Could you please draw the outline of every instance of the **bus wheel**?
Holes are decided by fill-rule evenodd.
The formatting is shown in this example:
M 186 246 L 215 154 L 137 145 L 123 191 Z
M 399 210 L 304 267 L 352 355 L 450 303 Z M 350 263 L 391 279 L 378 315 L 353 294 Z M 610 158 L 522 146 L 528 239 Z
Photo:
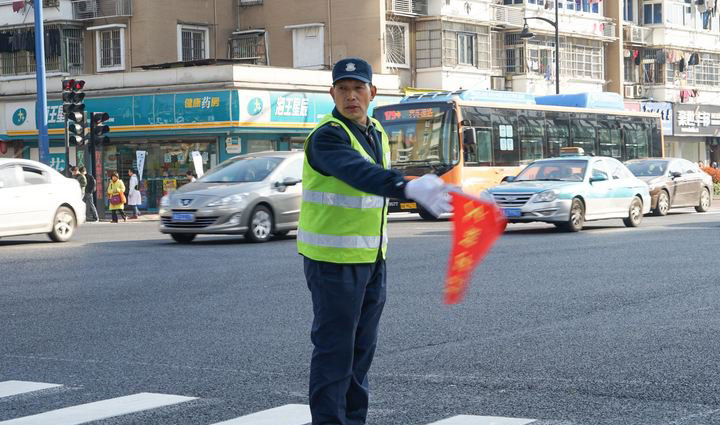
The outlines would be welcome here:
M 436 221 L 440 219 L 427 211 L 421 208 L 419 208 L 418 212 L 421 218 L 428 221 Z

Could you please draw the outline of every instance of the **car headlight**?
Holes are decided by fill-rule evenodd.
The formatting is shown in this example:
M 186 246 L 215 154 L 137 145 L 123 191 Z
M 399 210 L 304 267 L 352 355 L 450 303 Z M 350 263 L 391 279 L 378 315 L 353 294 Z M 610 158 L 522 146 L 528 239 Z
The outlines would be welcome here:
M 236 207 L 242 207 L 248 194 L 236 194 L 217 199 L 206 205 L 209 207 L 227 207 L 231 206 Z
M 160 203 L 160 207 L 164 207 L 165 208 L 169 207 L 170 203 L 170 199 L 168 195 L 166 195 L 162 197 Z
M 534 202 L 549 202 L 554 201 L 557 197 L 557 193 L 553 190 L 548 190 L 536 194 L 534 197 Z

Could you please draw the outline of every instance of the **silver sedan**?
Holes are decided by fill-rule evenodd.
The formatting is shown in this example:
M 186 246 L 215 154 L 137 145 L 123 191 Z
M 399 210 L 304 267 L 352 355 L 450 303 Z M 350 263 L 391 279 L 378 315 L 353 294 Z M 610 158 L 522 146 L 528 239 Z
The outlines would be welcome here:
M 297 228 L 302 195 L 301 182 L 304 153 L 296 151 L 271 151 L 238 156 L 225 161 L 212 169 L 195 182 L 186 185 L 162 199 L 159 213 L 161 217 L 160 232 L 168 234 L 178 243 L 189 243 L 199 234 L 236 234 L 243 235 L 252 242 L 265 242 L 273 236 L 281 236 Z

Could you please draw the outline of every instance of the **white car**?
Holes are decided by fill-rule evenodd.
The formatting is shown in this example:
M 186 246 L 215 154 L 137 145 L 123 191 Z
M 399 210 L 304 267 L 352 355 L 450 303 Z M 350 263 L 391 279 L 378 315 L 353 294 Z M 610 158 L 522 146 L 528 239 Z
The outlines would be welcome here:
M 79 182 L 73 178 L 68 178 L 46 165 L 36 161 L 10 158 L 0 158 L 0 237 L 45 233 L 54 241 L 64 242 L 70 239 L 77 226 L 85 222 L 85 204 L 82 198 Z

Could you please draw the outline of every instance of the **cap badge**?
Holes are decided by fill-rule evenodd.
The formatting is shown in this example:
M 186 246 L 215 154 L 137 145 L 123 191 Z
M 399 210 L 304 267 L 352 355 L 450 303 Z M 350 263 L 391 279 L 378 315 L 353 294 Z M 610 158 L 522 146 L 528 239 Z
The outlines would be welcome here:
M 352 62 L 348 62 L 350 63 L 347 63 L 345 71 L 347 72 L 351 72 L 356 71 L 356 67 L 354 63 Z

